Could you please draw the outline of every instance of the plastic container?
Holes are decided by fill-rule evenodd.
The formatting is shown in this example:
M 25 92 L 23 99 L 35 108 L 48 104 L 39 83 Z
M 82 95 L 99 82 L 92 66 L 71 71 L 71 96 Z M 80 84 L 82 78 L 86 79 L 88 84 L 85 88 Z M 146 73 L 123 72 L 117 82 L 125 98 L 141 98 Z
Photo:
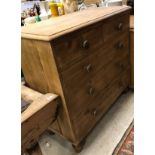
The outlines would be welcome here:
M 51 12 L 52 16 L 59 16 L 58 7 L 59 6 L 55 3 L 49 3 L 49 5 Z
M 58 6 L 59 14 L 60 15 L 64 15 L 65 13 L 64 9 L 64 5 L 62 3 L 58 3 L 57 6 Z

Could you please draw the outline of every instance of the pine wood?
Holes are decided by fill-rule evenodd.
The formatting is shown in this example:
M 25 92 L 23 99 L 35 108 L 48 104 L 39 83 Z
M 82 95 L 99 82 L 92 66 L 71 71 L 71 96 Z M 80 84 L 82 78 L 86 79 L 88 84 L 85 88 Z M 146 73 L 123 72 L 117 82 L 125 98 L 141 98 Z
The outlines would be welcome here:
M 40 97 L 44 95 L 40 93 L 27 87 L 23 84 L 21 84 L 21 95 L 22 99 L 26 102 L 31 103 Z M 53 97 L 57 96 L 53 94 Z
M 36 24 L 31 25 L 24 27 L 22 27 L 22 35 L 21 33 L 22 38 L 25 38 L 49 41 L 50 40 L 60 36 L 67 33 L 72 32 L 78 29 L 92 24 L 105 19 L 111 16 L 112 15 L 118 14 L 126 10 L 130 9 L 130 7 L 126 6 L 112 6 L 114 7 L 100 8 L 93 8 L 86 10 L 81 11 L 79 12 L 75 12 L 71 14 L 67 14 L 67 15 L 49 19 Z
M 134 29 L 134 15 L 130 15 L 130 28 L 133 29 Z
M 49 126 L 49 129 L 70 141 L 77 150 L 81 150 L 80 148 L 81 143 L 92 129 L 123 91 L 129 86 L 130 74 L 129 35 L 129 21 L 130 7 L 123 6 L 121 7 L 110 7 L 106 9 L 92 9 L 79 12 L 68 15 L 61 18 L 56 18 L 47 22 L 22 29 L 22 68 L 27 85 L 37 91 L 44 93 L 54 93 L 60 95 L 62 100 L 57 121 L 53 126 Z

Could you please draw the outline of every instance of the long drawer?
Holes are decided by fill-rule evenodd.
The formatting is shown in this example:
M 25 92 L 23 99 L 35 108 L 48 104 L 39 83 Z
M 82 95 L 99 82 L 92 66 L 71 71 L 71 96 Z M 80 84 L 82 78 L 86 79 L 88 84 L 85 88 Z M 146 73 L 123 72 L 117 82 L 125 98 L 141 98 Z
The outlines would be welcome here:
M 113 81 L 106 89 L 106 90 L 101 91 L 96 98 L 96 99 L 94 102 L 87 106 L 86 110 L 82 113 L 78 117 L 73 120 L 72 120 L 75 131 L 76 136 L 79 141 L 81 141 L 95 125 L 97 122 L 114 102 L 119 96 L 124 89 L 129 85 L 129 69 L 128 69 L 119 76 L 118 77 L 118 78 Z M 83 108 L 82 106 L 81 109 Z

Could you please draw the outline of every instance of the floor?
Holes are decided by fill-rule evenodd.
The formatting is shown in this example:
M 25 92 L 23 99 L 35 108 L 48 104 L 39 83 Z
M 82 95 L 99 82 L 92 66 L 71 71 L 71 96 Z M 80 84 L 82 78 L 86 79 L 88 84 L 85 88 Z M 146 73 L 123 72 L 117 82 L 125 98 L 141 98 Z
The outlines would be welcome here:
M 101 120 L 94 129 L 89 135 L 86 142 L 85 146 L 82 152 L 77 155 L 112 155 L 113 151 L 122 137 L 128 127 L 132 121 L 133 120 L 134 110 L 134 93 L 131 91 L 127 93 L 122 95 L 108 112 Z M 76 154 L 73 149 L 70 143 L 67 141 L 56 135 L 51 136 L 46 133 L 47 134 L 42 135 L 39 144 L 41 148 L 43 155 L 74 155 Z

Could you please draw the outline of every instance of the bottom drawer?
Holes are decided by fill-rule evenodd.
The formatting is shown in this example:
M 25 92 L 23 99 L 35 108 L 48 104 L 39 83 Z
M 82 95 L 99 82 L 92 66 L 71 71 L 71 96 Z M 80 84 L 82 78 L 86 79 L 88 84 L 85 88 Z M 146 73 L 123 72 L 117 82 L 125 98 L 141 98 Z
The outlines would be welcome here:
M 106 90 L 100 92 L 94 102 L 88 106 L 87 110 L 86 110 L 78 116 L 80 117 L 74 119 L 72 123 L 73 123 L 73 125 L 76 136 L 77 141 L 80 142 L 89 132 L 94 126 L 96 123 L 101 117 L 115 101 L 123 91 L 129 84 L 129 69 L 128 69 L 120 75 L 118 79 L 114 80 L 106 89 Z M 81 108 L 82 110 L 82 107 Z

